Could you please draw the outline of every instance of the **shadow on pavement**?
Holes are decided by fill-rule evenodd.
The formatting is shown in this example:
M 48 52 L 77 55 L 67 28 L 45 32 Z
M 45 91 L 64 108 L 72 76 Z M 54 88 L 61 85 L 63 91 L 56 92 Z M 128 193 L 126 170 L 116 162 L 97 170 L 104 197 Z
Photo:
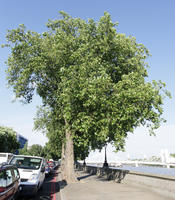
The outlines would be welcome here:
M 85 179 L 91 176 L 95 176 L 96 175 L 89 174 L 88 175 L 77 177 L 77 178 L 79 181 L 83 179 Z
M 121 182 L 125 177 L 128 172 L 129 174 L 129 171 L 123 170 L 113 170 L 106 168 L 107 169 L 103 169 L 99 172 L 101 173 L 91 173 L 85 172 L 82 170 L 76 170 L 77 174 L 78 172 L 78 176 L 77 178 L 79 181 L 83 179 L 88 179 L 86 178 L 92 177 L 94 180 L 99 181 L 108 182 L 106 181 L 111 181 L 111 180 L 116 182 L 117 183 L 121 183 Z
M 63 189 L 66 185 L 67 187 L 67 182 L 64 180 L 60 180 L 62 181 L 58 181 L 58 182 L 60 189 Z

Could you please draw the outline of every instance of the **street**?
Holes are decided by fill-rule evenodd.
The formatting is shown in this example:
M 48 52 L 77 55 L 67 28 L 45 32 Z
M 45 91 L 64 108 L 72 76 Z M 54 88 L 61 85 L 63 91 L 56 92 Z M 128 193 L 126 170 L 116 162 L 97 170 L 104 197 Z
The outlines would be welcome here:
M 59 193 L 59 189 L 60 191 L 59 185 L 57 180 L 58 172 L 56 169 L 53 174 L 48 177 L 46 177 L 42 188 L 40 189 L 35 197 L 28 197 L 24 196 L 22 197 L 18 197 L 18 199 L 16 200 L 60 200 Z

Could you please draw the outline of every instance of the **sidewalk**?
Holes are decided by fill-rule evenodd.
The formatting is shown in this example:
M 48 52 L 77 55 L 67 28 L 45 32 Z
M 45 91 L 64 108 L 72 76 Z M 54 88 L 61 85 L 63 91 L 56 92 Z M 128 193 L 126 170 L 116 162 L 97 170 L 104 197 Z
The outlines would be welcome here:
M 100 178 L 95 175 L 90 175 L 83 172 L 78 171 L 77 173 L 79 178 L 80 178 L 80 181 L 76 183 L 72 183 L 64 186 L 60 190 L 61 200 L 133 200 L 172 200 L 174 199 L 161 196 L 158 194 L 153 192 L 147 188 L 145 188 L 141 186 L 137 186 L 129 185 L 125 183 L 117 183 L 113 181 L 108 181 L 103 178 Z

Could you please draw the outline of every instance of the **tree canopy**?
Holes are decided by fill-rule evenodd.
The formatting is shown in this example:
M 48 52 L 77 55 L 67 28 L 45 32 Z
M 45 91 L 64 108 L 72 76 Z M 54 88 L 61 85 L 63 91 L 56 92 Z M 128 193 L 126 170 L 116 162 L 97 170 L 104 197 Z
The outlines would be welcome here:
M 0 126 L 0 152 L 2 152 L 15 153 L 15 152 L 20 146 L 19 142 L 17 140 L 16 136 L 16 132 L 11 128 L 3 126 Z
M 31 103 L 35 90 L 42 99 L 44 108 L 47 105 L 51 110 L 52 116 L 56 116 L 54 120 L 61 129 L 57 131 L 57 136 L 61 139 L 65 146 L 66 161 L 67 169 L 71 169 L 64 174 L 67 174 L 66 180 L 71 181 L 70 177 L 73 170 L 73 149 L 74 145 L 88 147 L 92 149 L 101 148 L 108 142 L 113 142 L 118 150 L 123 149 L 126 138 L 129 132 L 133 132 L 134 128 L 140 125 L 146 125 L 152 130 L 158 128 L 163 120 L 161 116 L 163 112 L 163 94 L 168 95 L 164 89 L 165 84 L 160 81 L 149 82 L 146 78 L 148 77 L 146 60 L 149 55 L 148 49 L 142 44 L 138 44 L 135 38 L 118 32 L 117 29 L 117 23 L 113 23 L 109 14 L 105 13 L 96 23 L 92 18 L 87 21 L 77 18 L 73 18 L 64 12 L 60 12 L 61 18 L 54 20 L 49 20 L 47 25 L 48 31 L 41 33 L 31 31 L 27 31 L 25 25 L 19 25 L 18 29 L 9 30 L 7 34 L 8 45 L 11 50 L 7 63 L 8 67 L 7 74 L 8 84 L 12 86 L 17 98 L 23 98 L 24 102 Z
M 19 153 L 23 155 L 27 155 L 36 156 L 45 157 L 44 150 L 44 149 L 41 145 L 37 144 L 33 144 L 33 145 L 29 147 L 28 148 L 27 143 L 22 150 L 21 148 L 19 151 Z

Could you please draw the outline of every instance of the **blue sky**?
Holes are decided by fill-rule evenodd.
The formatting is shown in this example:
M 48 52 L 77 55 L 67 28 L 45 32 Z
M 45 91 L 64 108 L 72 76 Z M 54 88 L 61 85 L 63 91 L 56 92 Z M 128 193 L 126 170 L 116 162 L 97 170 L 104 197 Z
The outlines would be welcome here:
M 175 55 L 174 57 L 175 49 L 175 11 L 175 0 L 165 0 L 149 0 L 145 1 L 135 0 L 90 0 L 86 1 L 78 0 L 73 1 L 69 0 L 60 1 L 56 0 L 32 0 L 28 1 L 20 0 L 7 0 L 1 2 L 0 11 L 0 44 L 5 43 L 5 37 L 7 29 L 15 28 L 20 24 L 25 24 L 27 28 L 38 32 L 42 32 L 46 30 L 45 24 L 47 23 L 48 19 L 54 19 L 59 15 L 58 11 L 62 10 L 74 17 L 79 17 L 85 19 L 92 18 L 97 20 L 103 15 L 105 11 L 109 12 L 112 18 L 113 22 L 119 22 L 118 31 L 119 32 L 134 36 L 139 43 L 143 43 L 150 51 L 152 55 L 148 61 L 150 67 L 148 71 L 150 80 L 161 80 L 166 83 L 167 89 L 171 92 L 173 99 L 165 99 L 164 112 L 164 116 L 167 120 L 167 123 L 162 126 L 157 132 L 157 137 L 150 137 L 146 129 L 141 128 L 137 129 L 134 135 L 130 135 L 126 143 L 126 154 L 138 156 L 142 154 L 154 155 L 159 153 L 161 148 L 166 148 L 171 152 L 175 152 L 175 146 L 172 141 L 175 141 L 175 119 L 174 115 L 175 111 Z M 32 131 L 33 127 L 33 120 L 36 110 L 36 106 L 40 104 L 40 100 L 39 97 L 35 98 L 32 104 L 27 105 L 23 105 L 19 102 L 12 103 L 13 93 L 11 89 L 7 89 L 6 75 L 4 71 L 7 67 L 3 62 L 8 59 L 9 50 L 0 48 L 0 92 L 1 96 L 0 101 L 0 125 L 9 126 L 29 139 L 29 145 L 37 143 L 44 145 L 46 138 L 40 133 L 36 133 Z

